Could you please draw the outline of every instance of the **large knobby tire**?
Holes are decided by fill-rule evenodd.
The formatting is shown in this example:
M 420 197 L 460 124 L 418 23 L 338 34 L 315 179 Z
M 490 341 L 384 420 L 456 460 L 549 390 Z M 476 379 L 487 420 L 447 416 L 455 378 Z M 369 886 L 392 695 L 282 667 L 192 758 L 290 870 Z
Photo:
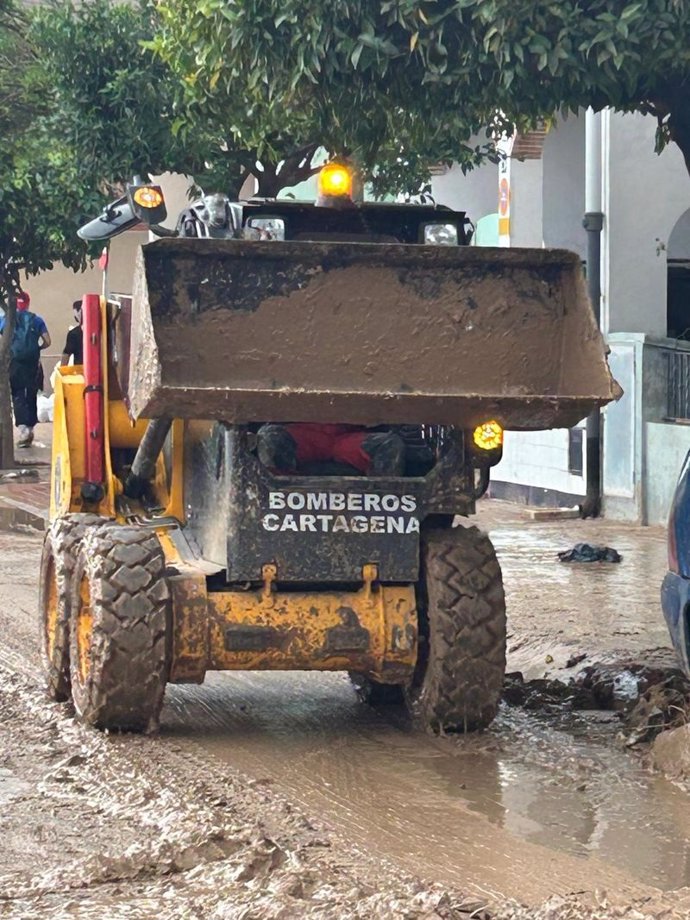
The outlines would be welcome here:
M 492 544 L 488 536 L 475 527 L 460 527 L 450 530 L 431 530 L 422 537 L 422 570 L 418 593 L 420 643 L 417 666 L 412 683 L 405 691 L 408 707 L 434 732 L 471 731 L 487 727 L 496 715 L 500 701 L 505 670 L 506 648 L 506 612 L 501 570 Z
M 136 731 L 148 731 L 157 728 L 168 672 L 168 644 L 170 624 L 169 593 L 165 576 L 165 560 L 157 535 L 140 527 L 113 525 L 89 534 L 83 541 L 73 580 L 70 634 L 70 663 L 72 695 L 77 715 L 82 721 L 102 729 Z
M 63 516 L 53 521 L 45 536 L 40 567 L 39 598 L 39 614 L 40 648 L 46 676 L 46 688 L 50 699 L 56 702 L 64 702 L 70 698 L 69 647 L 69 626 L 73 576 L 81 543 L 86 533 L 94 527 L 103 525 L 104 519 L 96 515 L 75 513 Z

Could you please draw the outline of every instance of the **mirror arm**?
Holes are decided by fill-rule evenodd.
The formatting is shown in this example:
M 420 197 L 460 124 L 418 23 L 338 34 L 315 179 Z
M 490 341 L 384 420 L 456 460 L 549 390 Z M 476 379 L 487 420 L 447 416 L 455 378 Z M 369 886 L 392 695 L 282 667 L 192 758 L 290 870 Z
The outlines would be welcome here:
M 178 237 L 180 233 L 176 230 L 171 230 L 160 225 L 150 225 L 149 230 L 155 235 L 163 238 Z

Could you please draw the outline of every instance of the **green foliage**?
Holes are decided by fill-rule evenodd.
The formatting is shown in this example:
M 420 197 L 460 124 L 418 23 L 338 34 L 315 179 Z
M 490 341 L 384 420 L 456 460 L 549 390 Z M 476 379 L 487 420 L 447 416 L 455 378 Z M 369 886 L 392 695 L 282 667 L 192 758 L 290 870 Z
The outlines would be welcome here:
M 470 166 L 492 149 L 470 141 L 488 125 L 533 124 L 559 110 L 611 106 L 619 110 L 653 112 L 660 121 L 659 145 L 671 139 L 690 152 L 690 4 L 683 0 L 475 0 L 232 0 L 160 0 L 157 9 L 164 25 L 153 45 L 185 81 L 187 105 L 214 112 L 241 142 L 277 154 L 270 138 L 289 127 L 292 136 L 320 140 L 333 152 L 355 154 L 368 172 L 401 176 L 400 164 L 414 162 L 417 172 L 430 162 L 458 159 Z
M 332 155 L 352 157 L 379 191 L 416 191 L 433 163 L 458 161 L 469 167 L 494 150 L 492 144 L 473 141 L 474 136 L 486 134 L 485 111 L 468 96 L 460 106 L 444 85 L 422 82 L 419 74 L 400 65 L 402 58 L 410 60 L 410 37 L 390 13 L 380 13 L 386 4 L 348 0 L 333 3 L 289 0 L 197 0 L 160 0 L 156 9 L 162 21 L 152 46 L 178 74 L 184 87 L 182 125 L 193 131 L 197 112 L 227 126 L 231 144 L 255 150 L 257 157 L 278 160 L 287 150 L 318 142 Z
M 33 19 L 30 37 L 40 51 L 42 71 L 47 91 L 52 99 L 51 129 L 53 136 L 79 151 L 84 184 L 116 188 L 134 175 L 173 168 L 183 171 L 202 166 L 201 157 L 186 150 L 173 131 L 175 86 L 166 65 L 141 46 L 151 38 L 155 14 L 149 1 L 115 4 L 106 0 L 78 3 L 71 0 L 53 0 L 37 9 Z
M 31 274 L 49 267 L 58 260 L 74 268 L 84 264 L 86 252 L 75 235 L 75 213 L 80 206 L 92 204 L 78 184 L 76 161 L 72 151 L 52 142 L 49 130 L 50 107 L 41 78 L 36 50 L 26 37 L 28 26 L 24 13 L 10 2 L 3 0 L 0 6 L 0 125 L 3 129 L 0 147 L 0 302 L 5 303 L 10 290 L 16 286 L 21 268 Z
M 152 50 L 159 23 L 156 3 L 151 0 L 133 0 L 123 5 L 107 0 L 91 0 L 87 4 L 69 0 L 50 0 L 34 13 L 31 36 L 40 52 L 42 77 L 53 104 L 52 135 L 78 152 L 82 170 L 82 184 L 113 193 L 134 174 L 160 173 L 168 170 L 193 176 L 200 187 L 237 194 L 247 170 L 256 168 L 256 151 L 237 142 L 232 131 L 201 105 L 190 109 L 178 74 Z M 289 153 L 294 147 L 288 142 L 284 149 Z

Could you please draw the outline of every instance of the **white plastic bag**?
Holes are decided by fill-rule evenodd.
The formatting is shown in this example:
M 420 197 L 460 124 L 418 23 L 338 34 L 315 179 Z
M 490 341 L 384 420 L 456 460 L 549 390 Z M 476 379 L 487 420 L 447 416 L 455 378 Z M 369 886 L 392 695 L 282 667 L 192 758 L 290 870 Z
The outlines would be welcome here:
M 53 422 L 54 395 L 47 396 L 42 392 L 38 394 L 37 401 L 37 416 L 39 422 Z

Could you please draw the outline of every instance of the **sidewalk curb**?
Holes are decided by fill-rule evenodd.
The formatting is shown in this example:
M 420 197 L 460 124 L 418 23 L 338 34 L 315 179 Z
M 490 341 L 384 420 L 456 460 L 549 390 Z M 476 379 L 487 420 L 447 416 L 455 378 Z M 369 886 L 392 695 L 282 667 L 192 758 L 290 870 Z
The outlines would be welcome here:
M 23 467 L 6 470 L 0 468 L 0 485 L 5 484 L 13 484 L 27 482 L 38 482 L 40 477 L 38 469 Z
M 35 509 L 20 503 L 11 502 L 5 499 L 0 504 L 0 531 L 10 532 L 27 528 L 40 533 L 46 532 L 48 521 L 48 515 L 39 512 Z
M 41 511 L 32 506 L 4 496 L 0 496 L 0 531 L 9 532 L 28 528 L 37 532 L 44 532 L 48 525 L 48 511 Z

